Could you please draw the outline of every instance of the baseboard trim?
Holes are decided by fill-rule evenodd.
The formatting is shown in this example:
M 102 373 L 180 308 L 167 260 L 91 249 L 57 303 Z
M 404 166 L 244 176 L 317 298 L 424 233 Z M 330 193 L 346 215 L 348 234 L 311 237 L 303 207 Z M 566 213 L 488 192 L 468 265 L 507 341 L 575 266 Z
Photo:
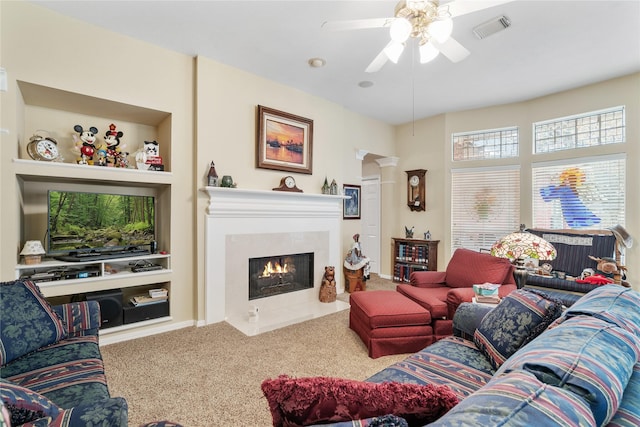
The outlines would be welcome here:
M 106 335 L 100 334 L 99 342 L 100 346 L 104 346 L 116 343 L 158 334 L 194 326 L 196 322 L 192 320 L 188 321 L 172 323 L 159 324 L 153 327 L 147 328 L 142 327 L 144 322 L 139 322 L 141 327 L 121 333 L 108 334 Z

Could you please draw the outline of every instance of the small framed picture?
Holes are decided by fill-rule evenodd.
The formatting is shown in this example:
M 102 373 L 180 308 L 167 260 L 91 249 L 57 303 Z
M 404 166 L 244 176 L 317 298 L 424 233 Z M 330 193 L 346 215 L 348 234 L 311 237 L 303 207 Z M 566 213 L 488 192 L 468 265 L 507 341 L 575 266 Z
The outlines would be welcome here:
M 343 184 L 343 195 L 349 198 L 344 198 L 343 205 L 343 219 L 361 219 L 361 186 L 357 185 Z

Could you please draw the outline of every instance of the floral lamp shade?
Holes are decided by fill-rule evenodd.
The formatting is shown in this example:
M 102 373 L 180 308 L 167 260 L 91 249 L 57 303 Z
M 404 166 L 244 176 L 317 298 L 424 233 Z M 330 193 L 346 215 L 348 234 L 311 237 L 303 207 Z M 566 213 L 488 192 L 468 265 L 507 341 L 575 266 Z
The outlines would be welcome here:
M 24 257 L 25 264 L 35 264 L 41 262 L 41 256 L 46 253 L 41 242 L 37 240 L 31 240 L 26 242 L 20 254 Z
M 553 245 L 542 238 L 528 232 L 524 231 L 524 227 L 521 226 L 521 231 L 512 233 L 504 237 L 495 243 L 491 249 L 491 255 L 502 258 L 507 258 L 513 261 L 527 258 L 531 258 L 541 260 L 552 260 L 556 258 L 557 252 Z

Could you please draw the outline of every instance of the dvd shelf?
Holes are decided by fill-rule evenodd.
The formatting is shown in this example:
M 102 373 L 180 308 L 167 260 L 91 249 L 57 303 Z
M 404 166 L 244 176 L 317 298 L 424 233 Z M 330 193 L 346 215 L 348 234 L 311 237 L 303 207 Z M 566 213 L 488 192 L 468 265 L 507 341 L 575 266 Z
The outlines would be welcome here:
M 393 281 L 400 283 L 408 283 L 410 279 L 410 274 L 414 271 L 433 271 L 437 270 L 437 249 L 439 241 L 433 240 L 407 239 L 393 238 L 393 256 L 392 261 Z

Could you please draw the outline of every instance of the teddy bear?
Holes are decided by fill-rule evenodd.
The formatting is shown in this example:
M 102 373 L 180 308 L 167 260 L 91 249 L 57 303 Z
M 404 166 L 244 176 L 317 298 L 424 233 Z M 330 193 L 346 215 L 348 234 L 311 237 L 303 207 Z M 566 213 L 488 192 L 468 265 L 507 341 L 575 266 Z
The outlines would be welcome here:
M 335 274 L 335 270 L 334 266 L 325 266 L 325 271 L 323 277 L 319 295 L 320 302 L 332 302 L 336 301 L 337 294 L 336 289 Z

